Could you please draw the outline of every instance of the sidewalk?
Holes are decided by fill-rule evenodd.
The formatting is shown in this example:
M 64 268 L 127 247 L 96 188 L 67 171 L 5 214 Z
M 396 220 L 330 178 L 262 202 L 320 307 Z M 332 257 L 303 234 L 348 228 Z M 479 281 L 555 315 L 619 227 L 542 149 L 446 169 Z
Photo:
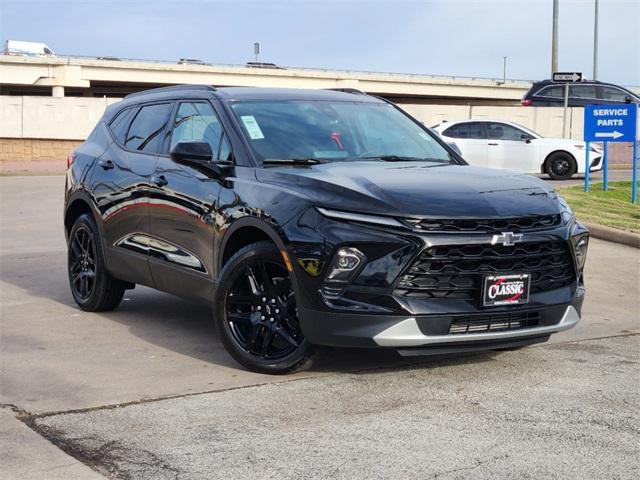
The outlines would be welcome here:
M 0 175 L 41 175 L 64 174 L 66 171 L 66 159 L 58 159 L 54 160 L 22 161 L 0 161 Z
M 2 468 L 1 478 L 28 480 L 56 479 L 73 480 L 98 480 L 104 477 L 74 458 L 68 455 L 16 418 L 14 413 L 9 408 L 0 408 L 0 443 L 2 447 L 0 454 L 0 464 Z

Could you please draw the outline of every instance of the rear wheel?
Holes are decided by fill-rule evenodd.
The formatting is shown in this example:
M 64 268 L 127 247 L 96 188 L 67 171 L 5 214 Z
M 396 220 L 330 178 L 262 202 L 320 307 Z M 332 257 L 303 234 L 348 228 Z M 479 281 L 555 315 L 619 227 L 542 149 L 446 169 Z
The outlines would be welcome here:
M 545 163 L 545 169 L 547 174 L 554 180 L 565 180 L 571 178 L 577 171 L 577 165 L 575 159 L 570 153 L 562 151 L 563 152 L 555 152 L 548 157 Z
M 224 267 L 216 293 L 215 310 L 215 318 L 222 342 L 233 358 L 248 369 L 263 373 L 279 374 L 301 369 L 309 365 L 313 354 L 312 346 L 305 339 L 299 323 L 294 291 L 289 273 L 277 248 L 271 242 L 262 241 L 243 248 L 232 257 Z
M 122 282 L 111 277 L 107 271 L 102 251 L 102 244 L 98 229 L 93 218 L 87 214 L 83 214 L 77 219 L 72 228 L 69 236 L 68 253 L 68 273 L 70 288 L 74 299 L 81 309 L 88 311 L 103 311 L 115 309 L 122 300 L 126 285 Z

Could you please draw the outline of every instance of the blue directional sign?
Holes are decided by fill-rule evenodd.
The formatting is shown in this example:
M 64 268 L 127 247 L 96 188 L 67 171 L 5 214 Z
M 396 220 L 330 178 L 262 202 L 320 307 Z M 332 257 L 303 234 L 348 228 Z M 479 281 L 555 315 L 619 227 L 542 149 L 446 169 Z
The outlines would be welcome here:
M 637 112 L 638 108 L 636 104 L 619 104 L 617 105 L 587 105 L 584 110 L 584 140 L 587 142 L 632 142 L 636 141 L 637 127 Z

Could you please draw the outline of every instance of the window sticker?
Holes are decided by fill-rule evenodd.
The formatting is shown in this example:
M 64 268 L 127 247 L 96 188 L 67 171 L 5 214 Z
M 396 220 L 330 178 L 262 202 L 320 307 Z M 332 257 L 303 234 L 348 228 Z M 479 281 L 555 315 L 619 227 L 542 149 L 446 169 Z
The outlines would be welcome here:
M 255 119 L 251 114 L 246 116 L 241 116 L 241 120 L 242 120 L 247 131 L 249 135 L 252 140 L 264 139 L 263 133 L 259 125 Z

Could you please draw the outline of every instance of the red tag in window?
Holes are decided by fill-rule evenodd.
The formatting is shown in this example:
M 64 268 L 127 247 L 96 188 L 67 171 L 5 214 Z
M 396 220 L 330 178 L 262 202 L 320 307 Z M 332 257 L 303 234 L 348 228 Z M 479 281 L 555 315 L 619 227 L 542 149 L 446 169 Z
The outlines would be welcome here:
M 342 150 L 344 149 L 341 141 L 341 136 L 339 132 L 332 132 L 330 136 L 333 141 L 337 144 L 340 150 Z

